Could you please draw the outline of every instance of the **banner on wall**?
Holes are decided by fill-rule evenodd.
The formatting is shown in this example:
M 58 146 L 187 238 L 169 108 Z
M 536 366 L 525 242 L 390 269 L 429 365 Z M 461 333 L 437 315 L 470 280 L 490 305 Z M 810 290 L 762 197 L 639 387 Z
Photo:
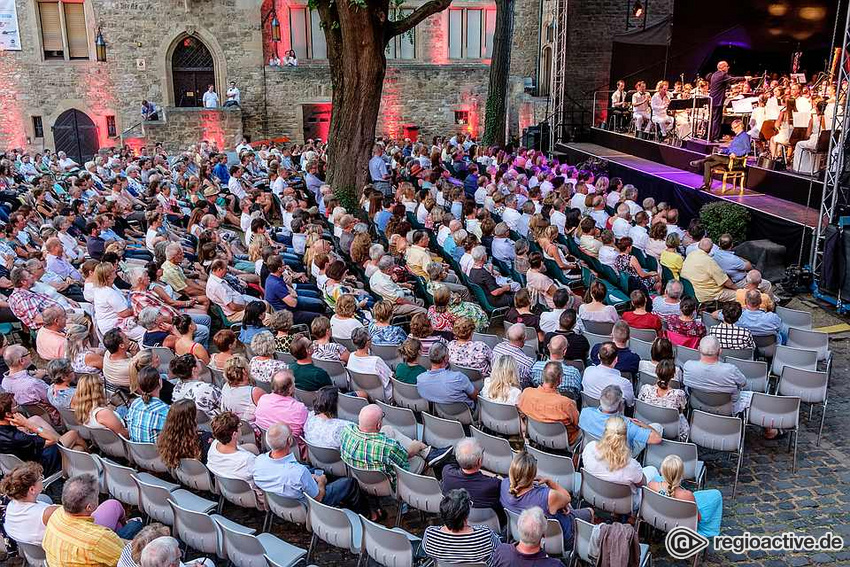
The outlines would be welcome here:
M 0 0 L 0 51 L 6 50 L 9 51 L 21 51 L 20 35 L 15 0 Z

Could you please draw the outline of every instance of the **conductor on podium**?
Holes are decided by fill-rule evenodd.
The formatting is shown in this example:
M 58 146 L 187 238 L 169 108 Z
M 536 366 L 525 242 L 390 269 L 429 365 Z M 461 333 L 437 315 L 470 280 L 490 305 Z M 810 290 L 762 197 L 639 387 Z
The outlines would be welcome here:
M 711 74 L 709 81 L 709 95 L 711 99 L 712 109 L 710 140 L 715 141 L 718 139 L 720 134 L 723 116 L 723 109 L 725 105 L 725 98 L 727 89 L 731 83 L 746 79 L 749 77 L 734 77 L 728 74 L 729 66 L 726 61 L 720 61 L 717 65 L 717 71 Z

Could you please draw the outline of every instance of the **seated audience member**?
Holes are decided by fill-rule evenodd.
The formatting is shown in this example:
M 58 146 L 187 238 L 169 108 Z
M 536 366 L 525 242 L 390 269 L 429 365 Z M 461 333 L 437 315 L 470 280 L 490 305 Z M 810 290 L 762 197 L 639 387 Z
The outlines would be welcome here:
M 505 356 L 499 356 L 495 361 L 490 376 L 484 379 L 480 394 L 481 397 L 495 402 L 513 405 L 517 403 L 521 393 L 519 386 L 518 374 L 516 364 L 512 358 Z
M 546 275 L 546 270 L 543 255 L 538 252 L 533 252 L 529 258 L 529 268 L 526 273 L 527 289 L 543 300 L 550 309 L 556 308 L 555 297 L 558 293 L 560 289 L 553 279 Z M 557 315 L 553 320 L 550 316 L 550 326 L 557 323 Z M 568 289 L 566 299 L 570 297 Z M 563 309 L 564 305 L 560 308 Z
M 507 283 L 500 285 L 494 276 L 485 266 L 487 259 L 487 252 L 485 246 L 477 246 L 471 252 L 473 265 L 469 272 L 469 280 L 473 283 L 481 287 L 485 294 L 489 303 L 495 308 L 511 306 L 513 300 L 513 293 L 511 285 Z
M 720 301 L 734 301 L 737 288 L 725 272 L 710 255 L 713 245 L 711 239 L 705 238 L 699 241 L 698 248 L 689 253 L 685 259 L 680 276 L 690 281 L 693 286 L 696 298 L 700 302 L 715 300 Z
M 220 258 L 213 261 L 209 269 L 209 277 L 206 283 L 205 294 L 211 302 L 220 308 L 229 322 L 241 322 L 245 314 L 246 305 L 255 299 L 235 291 L 224 278 L 227 273 L 227 263 Z
M 474 408 L 479 393 L 465 374 L 449 369 L 449 353 L 447 347 L 441 343 L 436 343 L 428 354 L 432 369 L 417 376 L 416 386 L 421 397 L 428 401 L 441 404 L 458 403 L 466 403 L 470 408 Z
M 742 396 L 741 393 L 747 385 L 746 378 L 739 368 L 732 364 L 720 361 L 721 348 L 718 340 L 712 336 L 706 336 L 699 343 L 700 360 L 688 360 L 683 367 L 683 385 L 690 389 L 694 389 L 717 393 L 728 393 L 732 395 L 734 413 L 739 413 L 749 406 L 750 396 Z
M 762 300 L 762 294 L 757 289 L 753 289 L 746 292 L 746 304 L 740 317 L 737 322 L 737 326 L 747 330 L 755 337 L 769 336 L 771 335 L 776 336 L 778 342 L 782 343 L 784 337 L 787 333 L 787 328 L 783 323 L 780 317 L 775 313 L 765 311 L 761 308 Z
M 591 321 L 615 323 L 619 320 L 619 316 L 614 306 L 605 304 L 607 296 L 607 290 L 604 284 L 598 280 L 594 280 L 590 287 L 589 296 L 591 300 L 589 303 L 584 303 L 579 307 L 578 314 L 579 319 Z
M 544 343 L 549 344 L 555 335 L 560 335 L 567 339 L 568 343 L 564 358 L 568 360 L 579 360 L 583 361 L 587 359 L 590 350 L 590 346 L 587 338 L 574 330 L 577 322 L 577 312 L 573 309 L 566 309 L 559 318 L 558 325 L 558 330 L 552 333 L 547 333 L 544 339 Z
M 683 292 L 683 287 L 682 283 L 676 280 L 671 280 L 666 283 L 663 295 L 654 296 L 652 303 L 652 313 L 660 317 L 676 316 L 681 315 L 680 302 Z
M 763 280 L 761 274 L 758 270 L 750 270 L 742 281 L 741 286 L 736 292 L 735 300 L 742 306 L 742 308 L 746 307 L 746 296 L 749 291 L 753 290 L 757 290 L 761 292 L 761 309 L 765 311 L 771 312 L 775 310 L 775 305 L 773 300 L 770 295 L 761 289 Z
M 412 290 L 412 284 L 408 283 L 400 284 L 393 280 L 392 273 L 395 267 L 395 262 L 392 256 L 386 254 L 378 261 L 378 270 L 371 276 L 369 283 L 371 290 L 393 306 L 393 314 L 404 316 L 425 312 L 422 300 L 414 296 Z
M 32 364 L 32 357 L 28 349 L 20 345 L 11 345 L 6 347 L 3 356 L 4 361 L 9 370 L 3 377 L 1 384 L 3 391 L 13 394 L 16 405 L 21 406 L 32 404 L 37 405 L 55 415 L 55 410 L 49 403 L 47 394 L 48 388 L 47 384 L 43 379 L 47 374 L 45 370 L 36 370 L 31 372 L 29 368 Z M 58 424 L 54 416 L 50 420 Z
M 137 564 L 130 567 L 214 567 L 214 563 L 210 559 L 204 558 L 198 559 L 186 564 L 181 561 L 183 554 L 178 540 L 172 537 L 164 535 L 151 540 L 144 546 L 138 554 L 138 560 Z M 125 567 L 120 561 L 117 567 Z M 165 528 L 166 533 L 169 530 Z
M 559 362 L 562 367 L 562 374 L 561 383 L 556 386 L 559 393 L 572 399 L 577 402 L 580 398 L 581 390 L 581 374 L 577 368 L 565 362 L 565 354 L 569 348 L 568 340 L 562 335 L 554 335 L 548 345 L 549 355 L 549 362 Z M 534 386 L 540 386 L 542 383 L 543 370 L 548 361 L 542 360 L 537 360 L 531 370 L 531 378 Z
M 507 356 L 513 358 L 517 365 L 519 379 L 522 387 L 528 387 L 531 383 L 531 369 L 536 361 L 522 350 L 526 341 L 526 326 L 521 323 L 515 323 L 508 328 L 505 334 L 505 339 L 493 348 L 492 355 L 494 359 L 500 356 Z
M 103 356 L 103 374 L 106 382 L 111 385 L 123 389 L 128 389 L 130 385 L 130 378 L 129 378 L 131 359 L 138 351 L 137 343 L 130 341 L 120 329 L 114 328 L 103 335 L 103 344 L 106 350 Z
M 237 342 L 238 337 L 234 332 L 229 329 L 222 329 L 215 334 L 213 338 L 214 343 L 218 352 L 212 354 L 208 366 L 213 369 L 219 370 L 223 370 L 227 361 L 234 355 L 234 348 Z
M 752 264 L 748 261 L 736 255 L 732 249 L 734 243 L 731 235 L 724 234 L 719 237 L 717 247 L 712 256 L 715 262 L 724 270 L 735 285 L 739 288 L 745 288 L 749 282 L 746 277 L 753 268 Z M 769 296 L 772 289 L 772 285 L 769 281 L 759 278 L 756 287 L 762 292 Z
M 247 345 L 250 344 L 254 336 L 261 332 L 269 330 L 265 323 L 267 309 L 265 303 L 261 301 L 250 301 L 245 308 L 239 338 L 240 342 Z
M 471 318 L 461 317 L 454 324 L 454 339 L 448 345 L 450 364 L 478 370 L 485 377 L 491 373 L 491 360 L 493 356 L 490 347 L 482 341 L 471 340 L 475 329 L 475 323 Z
M 161 460 L 170 470 L 178 467 L 181 459 L 188 458 L 206 462 L 209 447 L 213 437 L 208 430 L 199 430 L 197 421 L 198 407 L 192 399 L 187 398 L 174 402 L 170 408 L 164 427 L 157 440 L 157 449 Z
M 179 336 L 174 328 L 173 319 L 166 314 L 163 310 L 153 307 L 145 307 L 137 316 L 138 322 L 146 331 L 140 344 L 145 348 L 163 347 L 173 351 Z
M 527 388 L 523 390 L 517 403 L 517 409 L 524 415 L 537 421 L 548 423 L 561 423 L 565 425 L 568 433 L 570 444 L 574 443 L 578 437 L 579 433 L 578 421 L 579 415 L 575 401 L 559 393 L 558 388 L 562 380 L 562 366 L 560 362 L 553 361 L 546 364 L 542 373 L 542 384 L 535 388 Z
M 584 407 L 580 413 L 579 424 L 581 429 L 596 438 L 602 438 L 607 420 L 613 416 L 622 416 L 625 406 L 623 390 L 618 384 L 605 387 L 601 394 L 599 407 Z M 654 428 L 635 419 L 630 419 L 626 421 L 627 433 L 627 440 L 633 455 L 639 454 L 647 444 L 658 444 L 662 442 L 662 435 Z M 629 383 L 629 389 L 633 388 Z
M 655 371 L 656 379 L 656 384 L 645 384 L 639 392 L 638 399 L 649 404 L 660 407 L 676 409 L 679 413 L 679 426 L 678 435 L 679 441 L 686 441 L 689 433 L 689 424 L 684 414 L 687 404 L 687 397 L 683 389 L 670 388 L 670 383 L 674 378 L 678 370 L 673 360 L 665 359 L 658 363 Z
M 62 489 L 62 506 L 56 507 L 47 522 L 41 543 L 49 565 L 116 565 L 124 548 L 123 539 L 132 539 L 142 528 L 142 520 L 134 519 L 125 523 L 124 506 L 116 500 L 107 500 L 98 506 L 100 487 L 96 475 L 82 474 L 68 479 Z
M 608 266 L 616 270 L 615 263 L 618 253 L 615 243 L 615 235 L 609 230 L 602 230 L 600 238 L 602 245 L 598 254 L 598 259 L 601 264 Z
M 344 294 L 337 300 L 335 308 L 335 313 L 330 320 L 331 334 L 334 339 L 350 339 L 353 331 L 358 328 L 363 327 L 363 322 L 357 318 L 357 304 L 354 296 L 350 294 Z
M 592 441 L 586 445 L 582 453 L 583 469 L 604 481 L 629 486 L 632 490 L 633 508 L 636 512 L 640 504 L 640 488 L 646 484 L 649 479 L 653 479 L 658 475 L 658 471 L 653 467 L 642 468 L 639 462 L 633 458 L 627 438 L 627 430 L 626 421 L 623 417 L 615 416 L 606 421 L 603 435 L 599 441 Z
M 689 348 L 696 348 L 700 341 L 706 334 L 706 329 L 697 312 L 698 304 L 696 299 L 689 297 L 684 297 L 680 302 L 680 314 L 670 316 L 666 318 L 667 328 L 667 336 L 674 345 L 680 345 Z
M 223 373 L 226 381 L 221 390 L 220 410 L 234 413 L 241 419 L 253 425 L 255 421 L 255 415 L 257 404 L 266 392 L 262 389 L 251 384 L 248 361 L 243 355 L 234 355 L 225 362 Z
M 85 452 L 86 447 L 85 443 L 75 431 L 69 431 L 60 436 L 51 425 L 39 416 L 25 417 L 21 414 L 14 411 L 17 405 L 11 393 L 3 392 L 0 396 L 0 453 L 11 454 L 24 461 L 33 461 L 41 464 L 46 474 L 50 475 L 58 471 L 61 467 L 60 453 L 56 444 L 61 443 L 64 447 Z
M 169 375 L 177 381 L 172 394 L 172 401 L 175 402 L 182 399 L 191 399 L 195 402 L 197 409 L 205 413 L 210 419 L 219 413 L 221 401 L 221 390 L 213 384 L 203 381 L 199 377 L 201 366 L 198 360 L 191 354 L 184 354 L 173 358 L 169 364 Z
M 617 370 L 635 375 L 638 371 L 640 357 L 632 352 L 629 348 L 630 330 L 629 326 L 623 321 L 618 321 L 614 326 L 612 332 L 612 340 L 617 349 L 617 362 L 615 366 Z M 590 358 L 593 363 L 598 363 L 598 352 L 601 345 L 595 345 L 591 351 Z
M 523 510 L 517 521 L 517 537 L 519 541 L 515 543 L 500 543 L 495 550 L 490 565 L 494 567 L 559 567 L 564 564 L 558 559 L 549 557 L 542 547 L 542 539 L 546 532 L 547 522 L 546 516 L 540 507 L 534 507 Z
M 253 356 L 250 363 L 250 373 L 255 382 L 270 382 L 275 372 L 288 367 L 286 362 L 275 358 L 277 347 L 274 336 L 268 331 L 263 331 L 256 334 L 251 341 L 250 345 Z
M 90 333 L 88 327 L 84 325 L 72 324 L 68 326 L 66 333 L 67 344 L 66 351 L 66 356 L 71 362 L 74 372 L 82 374 L 87 373 L 95 374 L 99 376 L 102 372 L 104 354 L 104 349 L 91 347 Z
M 126 422 L 131 441 L 145 443 L 155 443 L 165 424 L 169 408 L 159 397 L 162 386 L 162 380 L 156 367 L 146 366 L 138 372 L 138 389 L 139 397 L 133 400 L 127 413 Z
M 500 480 L 492 476 L 483 474 L 481 470 L 483 465 L 483 449 L 474 438 L 464 438 L 456 444 L 454 452 L 456 463 L 449 463 L 442 470 L 441 488 L 444 495 L 455 489 L 463 489 L 467 491 L 476 509 L 493 509 L 497 514 L 501 521 L 505 521 L 505 514 L 500 501 Z
M 289 426 L 294 435 L 300 439 L 308 412 L 305 405 L 293 397 L 294 391 L 294 380 L 292 372 L 288 367 L 276 371 L 271 380 L 271 393 L 263 396 L 259 399 L 255 413 L 255 423 L 262 430 L 266 430 L 276 423 L 284 423 Z
M 740 349 L 755 348 L 753 336 L 749 329 L 736 325 L 742 314 L 742 308 L 740 304 L 736 302 L 728 302 L 723 304 L 723 309 L 719 312 L 715 312 L 713 316 L 720 319 L 720 323 L 708 329 L 708 335 L 713 336 L 717 339 L 722 349 Z
M 340 453 L 342 459 L 347 465 L 361 469 L 383 471 L 394 481 L 395 475 L 394 465 L 418 474 L 422 472 L 426 467 L 433 468 L 452 455 L 453 448 L 433 448 L 417 440 L 410 439 L 393 427 L 383 424 L 383 412 L 378 405 L 372 404 L 361 409 L 357 424 L 349 424 L 342 432 L 340 442 Z
M 651 344 L 650 355 L 650 360 L 641 360 L 639 367 L 639 371 L 650 375 L 655 376 L 657 365 L 666 359 L 675 363 L 675 357 L 672 343 L 667 338 L 658 338 Z M 674 379 L 681 383 L 682 375 L 681 368 L 677 367 Z
M 211 427 L 213 439 L 208 451 L 207 462 L 207 467 L 213 475 L 228 478 L 234 478 L 246 481 L 257 492 L 253 476 L 257 449 L 253 445 L 239 446 L 238 442 L 240 437 L 240 420 L 236 415 L 230 412 L 222 412 L 212 420 Z M 260 503 L 264 502 L 264 498 L 259 498 Z M 258 491 L 258 496 L 262 495 Z
M 51 382 L 47 390 L 47 395 L 48 401 L 53 407 L 69 409 L 72 400 L 76 393 L 76 387 L 72 384 L 76 382 L 76 375 L 72 368 L 69 360 L 62 358 L 49 361 L 47 368 L 47 375 Z
M 378 376 L 383 386 L 383 392 L 385 399 L 390 399 L 392 390 L 390 378 L 392 375 L 392 371 L 382 358 L 371 354 L 371 341 L 368 329 L 363 327 L 354 330 L 352 334 L 352 341 L 356 350 L 349 357 L 346 367 L 348 371 Z
M 291 345 L 290 351 L 297 361 L 289 364 L 289 369 L 292 371 L 295 382 L 295 387 L 301 390 L 312 392 L 316 391 L 325 386 L 332 386 L 333 384 L 327 371 L 314 365 L 312 359 L 312 342 L 308 337 L 301 335 L 296 338 Z
M 273 334 L 275 341 L 276 353 L 291 354 L 290 350 L 293 339 L 293 335 L 291 333 L 291 329 L 293 325 L 293 314 L 289 311 L 282 310 L 270 313 L 266 318 L 266 324 L 269 330 Z
M 291 431 L 287 425 L 280 423 L 271 426 L 265 435 L 266 443 L 270 451 L 255 458 L 253 469 L 253 480 L 257 488 L 267 492 L 306 503 L 306 496 L 329 506 L 347 508 L 359 513 L 364 512 L 366 503 L 362 497 L 356 480 L 350 477 L 329 481 L 327 476 L 320 470 L 312 470 L 300 463 L 292 452 L 292 448 L 295 442 Z
M 519 514 L 528 509 L 537 507 L 543 510 L 547 518 L 552 518 L 558 521 L 563 531 L 565 549 L 571 549 L 573 545 L 574 527 L 574 518 L 579 518 L 592 523 L 594 514 L 591 508 L 577 509 L 571 507 L 571 498 L 569 490 L 552 479 L 538 475 L 537 459 L 528 452 L 521 452 L 513 457 L 507 478 L 502 479 L 501 484 L 500 498 L 502 505 L 506 510 Z
M 0 493 L 8 499 L 3 526 L 6 535 L 17 542 L 41 546 L 47 523 L 50 517 L 59 507 L 37 498 L 43 493 L 44 468 L 36 462 L 25 462 L 8 472 L 0 483 Z
M 666 239 L 666 248 L 659 257 L 658 262 L 663 268 L 667 268 L 672 275 L 673 279 L 678 280 L 685 260 L 679 252 L 681 245 L 678 233 L 669 233 Z
M 294 324 L 309 324 L 326 310 L 324 304 L 319 298 L 307 294 L 301 295 L 294 285 L 288 285 L 284 279 L 284 263 L 281 257 L 273 254 L 265 264 L 270 273 L 264 285 L 265 299 L 276 311 L 284 310 L 292 313 Z
M 393 305 L 388 301 L 379 301 L 372 307 L 372 319 L 369 324 L 368 328 L 371 339 L 373 345 L 380 346 L 397 346 L 406 340 L 407 334 L 402 327 L 390 324 L 393 317 Z
M 395 378 L 401 382 L 415 385 L 419 375 L 420 375 L 428 370 L 419 364 L 419 358 L 421 351 L 421 343 L 416 339 L 408 338 L 399 346 L 398 351 L 401 361 L 396 365 L 395 372 Z
M 130 437 L 122 419 L 109 407 L 101 379 L 93 374 L 85 374 L 79 378 L 74 399 L 71 406 L 78 422 L 90 429 L 108 429 L 128 439 Z
M 331 326 L 330 321 L 327 317 L 321 316 L 315 319 L 311 324 L 310 329 L 311 335 L 314 339 L 312 347 L 312 355 L 314 359 L 339 362 L 345 364 L 350 356 L 349 351 L 342 345 L 331 340 Z
M 537 331 L 539 340 L 542 340 L 543 336 L 539 329 L 539 316 L 531 311 L 531 297 L 527 289 L 523 288 L 518 291 L 514 296 L 514 305 L 507 313 L 505 319 L 511 323 L 522 323 L 528 328 L 532 328 Z
M 317 395 L 304 427 L 304 440 L 309 444 L 328 448 L 339 449 L 342 431 L 351 422 L 337 418 L 337 405 L 339 390 L 334 386 L 325 386 L 317 391 Z
M 668 455 L 661 463 L 660 471 L 661 480 L 651 479 L 647 484 L 648 488 L 664 496 L 688 502 L 693 502 L 697 505 L 698 517 L 697 532 L 705 537 L 710 538 L 719 534 L 722 520 L 722 495 L 718 489 L 703 490 L 692 492 L 681 486 L 684 476 L 684 463 L 678 455 Z
M 64 309 L 58 306 L 55 306 L 46 308 L 42 313 L 43 326 L 36 332 L 36 350 L 41 358 L 47 361 L 64 358 L 67 339 L 65 332 L 67 321 L 66 313 Z
M 662 330 L 662 323 L 661 319 L 657 314 L 647 312 L 646 307 L 647 297 L 643 291 L 639 290 L 634 290 L 630 295 L 630 300 L 632 311 L 628 311 L 622 314 L 622 319 L 629 327 L 639 329 L 650 329 L 655 330 L 657 334 L 661 334 Z
M 539 323 L 540 330 L 544 333 L 551 333 L 557 331 L 559 327 L 559 320 L 563 312 L 570 306 L 573 296 L 571 292 L 566 288 L 558 288 L 554 293 L 551 299 L 552 303 L 550 306 L 553 309 L 540 314 Z
M 620 387 L 624 394 L 627 405 L 634 406 L 633 388 L 630 380 L 622 376 L 620 370 L 617 370 L 618 348 L 614 342 L 600 343 L 597 353 L 599 365 L 586 367 L 582 380 L 583 392 L 593 398 L 598 398 L 606 387 L 610 385 L 615 385 Z
M 427 355 L 433 345 L 439 343 L 445 345 L 447 342 L 445 334 L 451 338 L 451 333 L 441 333 L 435 331 L 427 314 L 423 313 L 417 313 L 411 318 L 410 327 L 410 337 L 418 339 L 421 345 L 422 354 Z
M 440 516 L 443 526 L 427 526 L 422 539 L 422 551 L 430 558 L 439 562 L 454 563 L 460 562 L 469 563 L 478 562 L 489 563 L 495 548 L 499 543 L 499 538 L 489 527 L 482 525 L 469 525 L 469 515 L 473 502 L 467 491 L 462 488 L 448 491 L 443 497 L 440 506 Z

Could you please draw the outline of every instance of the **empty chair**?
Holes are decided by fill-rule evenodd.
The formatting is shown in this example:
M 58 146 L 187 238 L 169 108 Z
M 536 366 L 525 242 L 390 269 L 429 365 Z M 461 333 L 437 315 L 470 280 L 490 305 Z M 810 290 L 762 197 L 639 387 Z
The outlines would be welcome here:
M 456 370 L 462 373 L 467 376 L 472 383 L 476 390 L 477 391 L 482 390 L 484 378 L 481 373 L 478 369 L 466 367 L 458 365 L 451 365 L 452 369 Z
M 654 329 L 636 328 L 630 327 L 630 338 L 635 338 L 639 340 L 651 343 L 657 338 L 657 334 Z
M 768 364 L 763 361 L 746 360 L 734 357 L 725 357 L 724 361 L 737 367 L 743 373 L 747 380 L 747 385 L 745 389 L 756 392 L 766 392 L 768 384 Z M 725 349 L 721 354 L 726 355 L 727 351 Z
M 556 519 L 548 518 L 541 546 L 546 553 L 553 557 L 559 557 L 563 556 L 565 552 L 563 540 L 563 531 L 560 523 Z M 519 541 L 519 535 L 517 526 L 520 514 L 506 509 L 508 520 L 510 540 Z
M 651 351 L 652 341 L 645 341 L 635 337 L 635 336 L 631 334 L 629 342 L 629 349 L 643 360 L 651 360 Z
M 307 495 L 307 503 L 309 522 L 313 533 L 306 559 L 308 565 L 316 544 L 319 539 L 332 546 L 346 550 L 355 555 L 360 555 L 363 528 L 358 516 L 353 511 L 324 505 Z
M 294 388 L 294 397 L 299 401 L 303 403 L 308 409 L 312 409 L 317 396 L 317 391 L 308 391 Z
M 349 389 L 347 371 L 342 363 L 338 361 L 330 361 L 322 360 L 314 357 L 313 362 L 314 365 L 327 371 L 334 385 L 341 390 L 346 391 Z
M 196 491 L 219 493 L 213 476 L 208 469 L 200 460 L 184 458 L 179 461 L 178 467 L 173 470 L 174 475 L 182 485 L 186 486 Z
M 140 468 L 153 472 L 168 473 L 168 469 L 159 456 L 156 444 L 152 443 L 139 443 L 124 439 L 127 450 L 127 455 L 128 459 Z
M 581 323 L 586 332 L 598 335 L 606 335 L 610 341 L 610 336 L 613 329 L 613 323 L 609 322 L 603 322 L 581 319 Z
M 137 474 L 132 476 L 138 487 L 139 493 L 139 508 L 151 519 L 170 526 L 173 524 L 173 512 L 168 500 L 171 500 L 180 507 L 202 513 L 212 512 L 216 506 L 215 502 L 200 497 L 191 492 L 180 488 L 175 484 L 160 480 L 151 475 Z
M 600 399 L 593 397 L 585 392 L 581 392 L 582 404 L 582 408 L 588 408 L 588 407 L 592 408 L 599 407 L 600 403 Z
M 602 479 L 582 469 L 581 474 L 581 499 L 593 507 L 609 513 L 631 515 L 633 510 L 633 501 L 631 489 L 629 485 L 613 483 Z
M 684 466 L 684 480 L 694 481 L 697 485 L 697 488 L 701 488 L 704 483 L 706 475 L 706 470 L 704 462 L 698 459 L 698 451 L 697 446 L 693 443 L 668 440 L 664 440 L 659 444 L 647 445 L 644 454 L 643 466 L 653 466 L 660 470 L 661 464 L 667 455 L 677 455 L 682 459 Z
M 104 455 L 111 457 L 123 459 L 127 459 L 127 449 L 123 439 L 117 434 L 110 429 L 102 428 L 85 428 L 88 430 L 90 437 Z
M 393 393 L 393 401 L 399 406 L 410 409 L 415 412 L 429 411 L 429 402 L 421 397 L 415 384 L 410 384 L 391 378 Z
M 34 567 L 39 567 L 46 566 L 46 555 L 44 550 L 41 545 L 37 545 L 23 542 L 16 542 L 18 547 L 18 551 L 24 559 L 27 565 Z
M 551 423 L 541 422 L 529 417 L 527 419 L 527 434 L 530 441 L 544 448 L 559 451 L 566 451 L 572 449 L 565 424 L 559 422 Z
M 690 441 L 700 447 L 712 450 L 737 454 L 737 461 L 733 486 L 732 496 L 734 500 L 743 454 L 743 422 L 736 417 L 716 415 L 699 410 L 694 410 L 691 417 Z
M 392 486 L 389 475 L 382 471 L 378 470 L 369 470 L 361 469 L 351 466 L 349 468 L 350 474 L 358 483 L 361 489 L 367 494 L 375 497 L 394 496 L 394 492 Z
M 786 345 L 790 347 L 817 351 L 818 355 L 818 361 L 825 360 L 829 357 L 829 335 L 825 333 L 791 327 L 789 330 Z
M 90 440 L 89 429 L 82 426 L 78 421 L 73 410 L 69 408 L 61 407 L 56 407 L 66 427 L 66 429 L 75 431 L 85 440 Z
M 473 421 L 472 413 L 468 405 L 464 402 L 442 403 L 433 402 L 434 410 L 437 416 L 446 419 L 457 421 L 466 426 L 471 425 Z
M 463 427 L 460 422 L 439 418 L 425 412 L 422 414 L 423 422 L 423 442 L 427 445 L 434 447 L 445 447 L 454 446 L 461 439 L 465 438 L 465 433 Z
M 56 443 L 61 454 L 63 475 L 67 478 L 83 474 L 90 474 L 99 479 L 101 492 L 105 491 L 101 472 L 102 468 L 99 461 L 99 457 L 86 452 L 78 451 L 66 448 L 60 443 Z
M 139 472 L 131 468 L 117 464 L 107 459 L 101 459 L 101 464 L 103 468 L 104 483 L 104 487 L 107 493 L 113 498 L 125 504 L 135 507 L 139 507 L 139 489 L 133 477 L 137 476 L 147 482 L 154 483 L 161 482 L 165 486 L 177 486 L 165 481 L 161 481 L 149 473 Z
M 591 332 L 587 330 L 581 334 L 587 339 L 591 350 L 592 350 L 595 345 L 600 344 L 611 341 L 611 337 L 610 333 L 606 334 L 599 334 Z
M 396 494 L 397 498 L 412 508 L 431 514 L 438 514 L 442 497 L 442 493 L 439 481 L 435 477 L 416 474 L 403 469 L 395 465 L 396 479 Z M 402 506 L 398 506 L 398 512 L 396 520 L 397 525 L 401 523 Z
M 474 426 L 470 427 L 471 435 L 479 444 L 483 450 L 483 460 L 482 467 L 486 470 L 501 476 L 507 476 L 509 471 L 510 465 L 514 455 L 509 443 L 506 439 L 487 434 Z
M 348 476 L 346 464 L 341 460 L 339 449 L 322 447 L 311 444 L 305 441 L 307 448 L 309 461 L 312 466 L 323 470 L 331 476 L 342 477 Z
M 800 397 L 791 396 L 779 396 L 760 393 L 754 393 L 747 415 L 748 424 L 783 431 L 790 431 L 793 436 L 792 472 L 796 474 L 796 460 L 799 423 Z M 789 436 L 789 451 L 791 447 L 792 438 Z
M 398 353 L 398 345 L 373 345 L 370 346 L 372 355 L 380 357 L 391 369 L 395 369 L 396 365 L 400 363 L 401 359 Z
M 753 337 L 757 351 L 761 357 L 769 359 L 775 355 L 777 344 L 777 337 L 774 333 L 769 335 L 753 335 Z
M 419 439 L 420 435 L 418 425 L 416 421 L 415 415 L 412 410 L 405 408 L 388 405 L 384 402 L 376 400 L 376 404 L 383 410 L 383 424 L 391 426 L 403 434 L 411 439 Z
M 362 530 L 362 551 L 366 553 L 368 557 L 382 567 L 412 567 L 417 564 L 414 558 L 414 553 L 421 543 L 421 539 L 400 528 L 389 528 L 359 516 Z
M 222 543 L 222 551 L 220 555 L 228 560 L 235 567 L 263 567 L 267 565 L 266 557 L 270 558 L 275 564 L 284 567 L 292 567 L 302 561 L 307 551 L 290 544 L 269 533 L 262 533 L 256 536 L 249 532 L 244 526 L 222 521 L 220 517 L 214 517 Z
M 264 492 L 266 504 L 270 513 L 267 530 L 272 531 L 273 518 L 276 516 L 288 522 L 306 526 L 307 520 L 307 507 L 305 503 L 299 500 L 285 497 L 275 493 L 269 492 Z
M 365 391 L 371 400 L 385 400 L 385 395 L 383 385 L 379 376 L 375 374 L 368 374 L 351 371 L 349 371 L 352 390 Z
M 475 332 L 472 337 L 472 341 L 480 341 L 485 343 L 492 349 L 502 341 L 502 339 L 496 335 L 484 334 Z M 428 366 L 425 367 L 428 368 Z
M 470 511 L 468 519 L 470 525 L 485 525 L 498 534 L 501 530 L 501 526 L 498 515 L 492 508 L 476 508 L 472 507 Z
M 686 361 L 693 360 L 698 361 L 700 358 L 700 354 L 698 350 L 689 348 L 678 344 L 675 348 L 675 362 L 678 367 L 683 367 Z
M 478 401 L 480 422 L 483 428 L 505 436 L 515 436 L 521 434 L 520 419 L 516 405 L 495 402 L 479 396 Z
M 591 565 L 598 565 L 598 558 L 590 555 L 591 545 L 591 538 L 594 528 L 593 524 L 577 518 L 575 522 L 573 558 L 580 560 Z M 640 552 L 639 567 L 645 567 L 652 564 L 652 557 L 649 551 L 649 545 L 640 543 Z
M 777 388 L 777 394 L 784 396 L 796 396 L 803 402 L 811 404 L 810 409 L 815 404 L 822 404 L 822 415 L 818 433 L 817 444 L 819 446 L 824 424 L 827 404 L 828 390 L 828 373 L 796 368 L 791 366 L 784 366 Z
M 635 412 L 634 417 L 645 423 L 655 423 L 659 424 L 663 427 L 662 438 L 669 439 L 677 440 L 679 427 L 679 411 L 676 409 L 657 406 L 639 400 L 635 400 Z
M 689 406 L 693 409 L 720 415 L 732 416 L 734 410 L 733 407 L 732 394 L 721 392 L 711 392 L 694 388 L 690 388 Z
M 339 395 L 337 399 L 337 415 L 339 419 L 355 422 L 358 422 L 360 410 L 370 403 L 366 399 L 351 395 Z
M 771 374 L 781 376 L 783 369 L 786 365 L 809 370 L 817 370 L 818 351 L 791 347 L 782 345 L 777 345 L 771 368 Z
M 538 449 L 529 445 L 526 450 L 537 459 L 538 475 L 542 477 L 547 477 L 552 479 L 573 494 L 578 493 L 580 479 L 576 473 L 573 461 L 571 457 L 553 454 Z
M 813 320 L 811 312 L 791 309 L 777 305 L 775 308 L 775 313 L 779 316 L 783 323 L 789 327 L 805 330 L 809 330 L 812 328 Z
M 241 526 L 217 514 L 211 514 L 181 507 L 172 500 L 168 500 L 174 517 L 173 535 L 188 547 L 202 553 L 212 555 L 222 555 L 219 533 L 216 522 L 225 523 L 235 530 L 240 530 L 253 535 L 255 530 Z

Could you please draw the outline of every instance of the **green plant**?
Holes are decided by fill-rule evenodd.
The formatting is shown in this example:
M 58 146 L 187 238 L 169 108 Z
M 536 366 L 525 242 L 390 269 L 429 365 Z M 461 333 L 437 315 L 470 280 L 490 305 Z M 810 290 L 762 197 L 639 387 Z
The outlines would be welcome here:
M 356 189 L 352 186 L 347 187 L 342 187 L 334 189 L 334 196 L 339 201 L 340 205 L 348 211 L 354 211 L 358 209 L 358 197 Z
M 746 240 L 750 218 L 750 213 L 748 209 L 738 204 L 722 201 L 705 204 L 699 211 L 699 216 L 708 236 L 716 241 L 720 235 L 727 233 L 731 235 L 736 244 Z

